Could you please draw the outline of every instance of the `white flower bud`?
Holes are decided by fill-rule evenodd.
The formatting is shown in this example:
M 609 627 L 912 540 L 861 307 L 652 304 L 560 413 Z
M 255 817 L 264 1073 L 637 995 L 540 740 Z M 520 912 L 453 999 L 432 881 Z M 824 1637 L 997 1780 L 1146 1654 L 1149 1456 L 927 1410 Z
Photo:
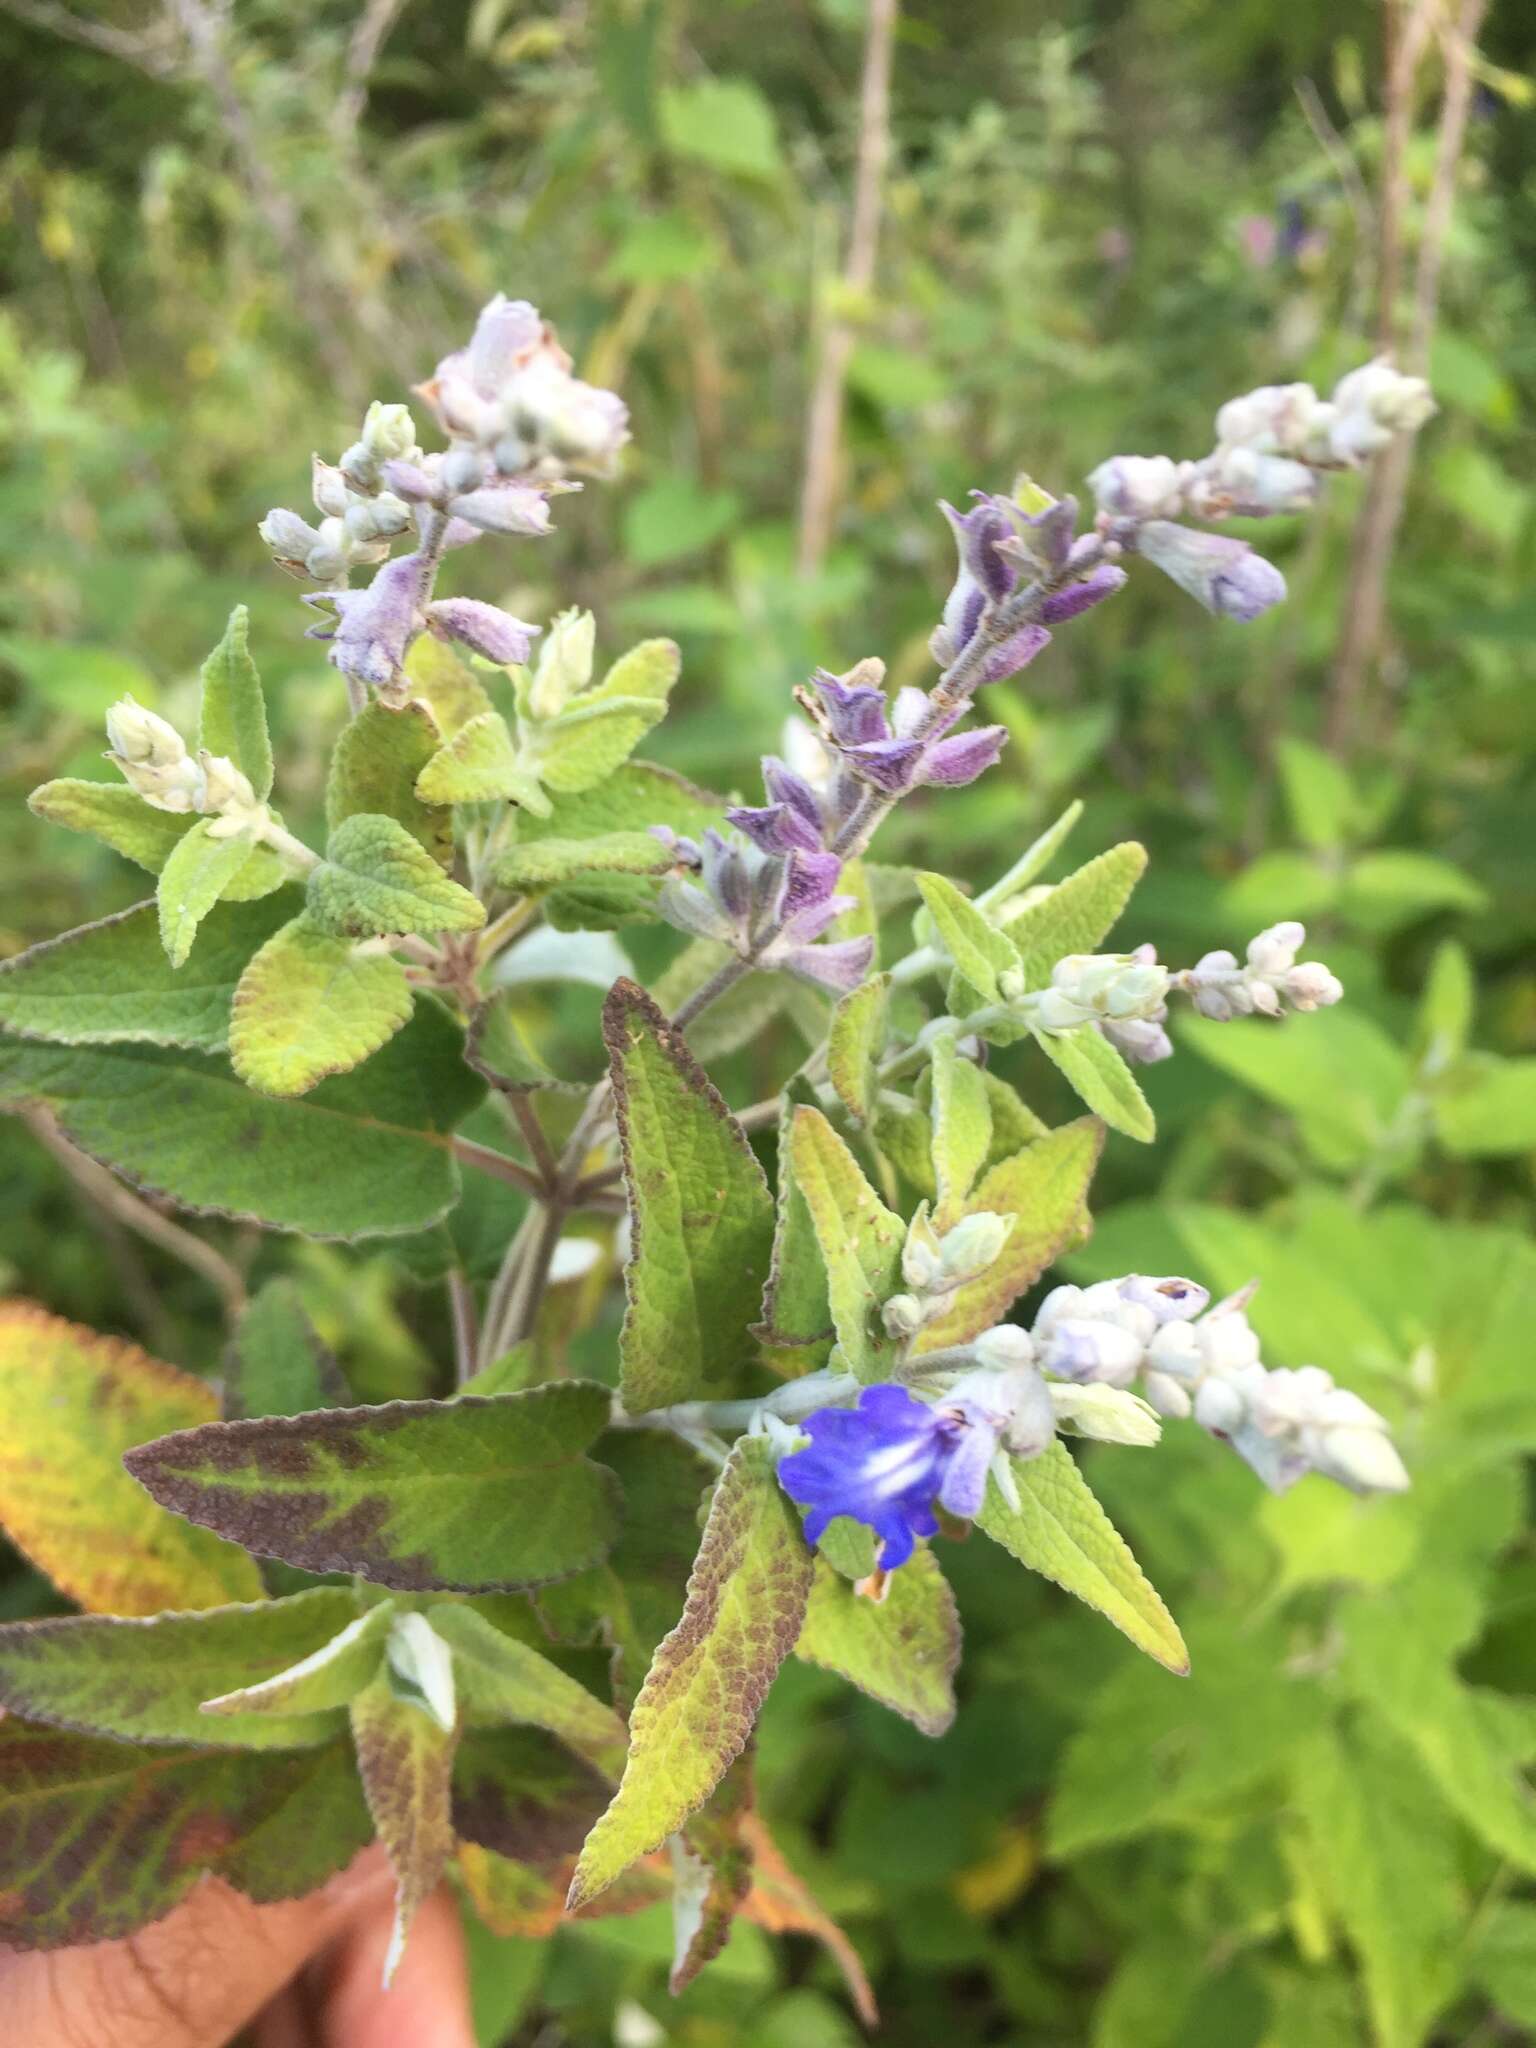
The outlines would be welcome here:
M 1212 1434 L 1227 1436 L 1242 1425 L 1247 1415 L 1247 1404 L 1241 1391 L 1229 1381 L 1218 1378 L 1208 1378 L 1196 1389 L 1193 1401 L 1194 1419 Z
M 1293 385 L 1262 387 L 1230 401 L 1219 410 L 1215 421 L 1218 442 L 1227 446 L 1244 447 L 1260 452 L 1294 454 L 1304 449 L 1320 400 L 1311 384 L 1299 383 Z
M 412 459 L 418 451 L 417 434 L 409 407 L 402 403 L 385 403 L 377 400 L 370 403 L 360 439 L 376 462 Z
M 1183 508 L 1182 495 L 1183 472 L 1180 464 L 1167 457 L 1116 456 L 1099 465 L 1086 480 L 1101 510 L 1111 516 L 1138 520 L 1175 517 Z
M 1259 973 L 1266 975 L 1283 974 L 1293 965 L 1299 947 L 1305 942 L 1305 927 L 1296 921 L 1285 921 L 1260 932 L 1249 944 L 1246 950 L 1247 964 Z
M 1162 1372 L 1148 1369 L 1143 1376 L 1143 1388 L 1146 1399 L 1158 1414 L 1171 1419 L 1187 1419 L 1192 1413 L 1192 1399 L 1189 1391 L 1180 1381 Z
M 927 1202 L 922 1202 L 910 1221 L 902 1255 L 902 1274 L 907 1287 L 919 1293 L 932 1290 L 938 1281 L 942 1267 L 941 1243 L 929 1219 Z
M 1288 971 L 1284 983 L 1285 994 L 1298 1011 L 1308 1012 L 1337 1003 L 1343 996 L 1343 983 L 1321 962 L 1302 962 Z
M 881 1312 L 883 1325 L 888 1335 L 898 1340 L 914 1336 L 922 1329 L 929 1315 L 924 1303 L 911 1293 L 901 1293 L 891 1297 L 884 1305 Z
M 1209 1303 L 1209 1291 L 1190 1280 L 1176 1276 L 1157 1277 L 1144 1275 L 1128 1275 L 1116 1284 L 1121 1300 L 1150 1310 L 1157 1323 L 1185 1322 L 1202 1313 Z
M 1083 1312 L 1085 1289 L 1071 1284 L 1062 1284 L 1049 1291 L 1038 1309 L 1033 1326 L 1033 1335 L 1037 1345 L 1047 1338 L 1057 1321 L 1065 1317 L 1075 1316 Z
M 1210 1314 L 1196 1326 L 1207 1368 L 1211 1373 L 1232 1374 L 1259 1362 L 1262 1353 L 1258 1338 L 1240 1309 Z
M 439 476 L 445 492 L 453 496 L 477 490 L 485 483 L 488 472 L 486 462 L 475 448 L 461 443 L 449 449 L 441 458 Z
M 139 705 L 131 695 L 126 695 L 110 708 L 106 716 L 106 730 L 114 754 L 121 763 L 158 768 L 172 767 L 187 758 L 188 750 L 180 734 L 167 721 Z
M 1053 1384 L 1049 1389 L 1058 1428 L 1083 1437 L 1133 1446 L 1150 1446 L 1161 1438 L 1161 1425 L 1156 1411 L 1148 1402 L 1128 1392 L 1102 1384 L 1079 1385 Z M 1174 1390 L 1182 1397 L 1182 1388 Z
M 1029 1333 L 1017 1325 L 1002 1324 L 985 1331 L 972 1342 L 971 1353 L 977 1365 L 991 1371 L 1002 1371 L 1034 1363 L 1035 1345 Z
M 960 1220 L 941 1242 L 939 1287 L 948 1292 L 976 1277 L 990 1268 L 1000 1254 L 1013 1228 L 1014 1218 L 987 1212 L 979 1212 Z
M 1363 1427 L 1336 1427 L 1320 1433 L 1318 1441 L 1309 1448 L 1314 1469 L 1358 1492 L 1403 1492 L 1410 1486 L 1409 1476 L 1397 1450 L 1383 1428 Z
M 292 574 L 305 575 L 310 554 L 321 540 L 316 528 L 297 514 L 285 508 L 273 508 L 258 525 L 258 533 L 273 554 L 279 565 Z
M 251 811 L 257 806 L 257 800 L 249 780 L 228 757 L 212 757 L 205 751 L 198 756 L 204 773 L 205 805 L 207 811 L 222 814 L 237 811 Z
M 1134 1334 L 1109 1322 L 1068 1317 L 1055 1322 L 1040 1358 L 1045 1369 L 1061 1377 L 1081 1382 L 1097 1380 L 1113 1386 L 1129 1385 L 1144 1361 L 1144 1345 Z
M 317 453 L 312 458 L 312 495 L 315 506 L 324 516 L 344 518 L 352 501 L 352 493 L 345 476 L 340 468 L 324 462 Z
M 540 651 L 528 702 L 533 716 L 541 720 L 556 717 L 574 694 L 585 688 L 591 680 L 595 647 L 595 620 L 593 614 L 572 608 L 558 615 L 551 625 Z
M 1193 1382 L 1203 1377 L 1207 1369 L 1204 1347 L 1198 1327 L 1185 1323 L 1170 1322 L 1161 1325 L 1147 1345 L 1147 1368 L 1182 1381 Z

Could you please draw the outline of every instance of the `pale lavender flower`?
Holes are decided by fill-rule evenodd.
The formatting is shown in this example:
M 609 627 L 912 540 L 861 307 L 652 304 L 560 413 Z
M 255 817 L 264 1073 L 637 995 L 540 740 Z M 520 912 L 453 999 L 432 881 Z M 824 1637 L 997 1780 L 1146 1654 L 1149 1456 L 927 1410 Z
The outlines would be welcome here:
M 376 688 L 390 687 L 401 672 L 409 644 L 423 624 L 421 602 L 426 590 L 428 570 L 422 556 L 413 553 L 385 564 L 363 591 L 340 590 L 310 595 L 304 602 L 334 611 L 334 624 L 309 628 L 309 637 L 330 640 L 329 661 L 340 671 Z
M 518 619 L 495 605 L 469 598 L 449 598 L 428 604 L 425 615 L 428 628 L 438 637 L 456 639 L 490 661 L 503 666 L 527 662 L 532 641 L 542 629 Z
M 1285 598 L 1287 585 L 1281 572 L 1242 541 L 1226 536 L 1206 533 L 1161 519 L 1149 519 L 1135 527 L 1131 542 L 1150 561 L 1213 614 L 1249 623 Z

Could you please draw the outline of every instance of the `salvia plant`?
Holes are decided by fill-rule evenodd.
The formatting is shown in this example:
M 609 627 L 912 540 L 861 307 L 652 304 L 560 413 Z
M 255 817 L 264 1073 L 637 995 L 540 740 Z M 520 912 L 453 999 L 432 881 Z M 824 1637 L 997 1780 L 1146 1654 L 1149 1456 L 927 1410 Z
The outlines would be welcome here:
M 951 508 L 959 569 L 931 639 L 938 680 L 888 696 L 878 658 L 810 676 L 755 802 L 728 801 L 636 755 L 678 681 L 678 648 L 655 638 L 599 663 L 592 615 L 572 609 L 542 626 L 437 587 L 448 558 L 490 540 L 538 541 L 567 494 L 614 472 L 629 430 L 621 399 L 582 382 L 533 307 L 499 298 L 417 394 L 446 445 L 425 453 L 406 405 L 373 404 L 353 445 L 313 468 L 314 516 L 275 509 L 260 533 L 295 578 L 350 705 L 328 769 L 323 844 L 289 829 L 243 610 L 206 661 L 195 735 L 125 698 L 106 721 L 114 780 L 51 781 L 32 807 L 154 874 L 154 899 L 32 949 L 0 972 L 0 1093 L 114 1174 L 185 1211 L 344 1242 L 381 1238 L 450 1292 L 458 1384 L 446 1397 L 357 1404 L 284 1277 L 256 1292 L 210 1378 L 195 1378 L 19 1303 L 0 1312 L 10 1456 L 0 1467 L 0 1519 L 83 1614 L 0 1627 L 0 1903 L 7 1940 L 42 1947 L 123 1935 L 161 1915 L 208 1871 L 260 1901 L 305 1894 L 380 1835 L 398 1873 L 397 1957 L 416 1907 L 450 1869 L 491 1928 L 523 1934 L 672 1897 L 677 1988 L 721 1948 L 736 1913 L 824 1940 L 868 2011 L 858 1957 L 778 1853 L 752 1803 L 753 1724 L 784 1658 L 822 1665 L 934 1737 L 950 1724 L 960 1636 L 941 1551 L 971 1531 L 1089 1604 L 1173 1674 L 1188 1669 L 1179 1629 L 1088 1487 L 1063 1437 L 1150 1449 L 1167 1421 L 1193 1421 L 1278 1492 L 1312 1472 L 1363 1494 L 1409 1483 L 1382 1417 L 1318 1365 L 1266 1370 L 1241 1294 L 1213 1304 L 1191 1279 L 1143 1274 L 1047 1291 L 1024 1322 L 1009 1314 L 1088 1227 L 1088 1189 L 1106 1129 L 1150 1142 L 1154 1122 L 1134 1069 L 1170 1055 L 1169 1008 L 1293 1021 L 1343 993 L 1291 921 L 1178 968 L 1146 944 L 1104 951 L 1146 862 L 1129 842 L 1048 883 L 1077 806 L 978 892 L 869 858 L 879 825 L 900 803 L 948 801 L 998 760 L 1005 730 L 969 722 L 976 691 L 1016 675 L 1147 561 L 1217 617 L 1246 622 L 1284 597 L 1281 574 L 1220 522 L 1304 509 L 1329 471 L 1355 467 L 1433 410 L 1425 385 L 1372 362 L 1322 400 L 1308 385 L 1259 390 L 1224 405 L 1207 458 L 1112 456 L 1092 473 L 1095 519 L 1028 480 Z M 655 986 L 613 978 L 586 1082 L 556 1074 L 517 1023 L 515 988 L 589 970 L 590 936 L 645 922 L 679 932 Z M 611 1373 L 572 1378 L 550 1333 L 561 1285 L 601 1286 L 622 1262 L 624 1305 Z M 522 1210 L 488 1288 L 470 1284 L 457 1247 L 464 1174 L 498 1180 Z M 774 1098 L 733 1111 L 702 1066 L 759 1035 L 767 1017 L 800 1061 Z M 1062 1074 L 1086 1113 L 1052 1128 L 989 1065 L 989 1049 L 1027 1041 Z M 501 1143 L 460 1130 L 492 1104 Z

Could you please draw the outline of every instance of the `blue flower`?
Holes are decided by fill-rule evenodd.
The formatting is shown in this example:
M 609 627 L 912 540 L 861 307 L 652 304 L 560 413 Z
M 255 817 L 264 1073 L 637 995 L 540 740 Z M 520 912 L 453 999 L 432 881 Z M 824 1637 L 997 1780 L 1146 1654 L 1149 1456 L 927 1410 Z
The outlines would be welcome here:
M 937 1534 L 936 1502 L 961 1517 L 973 1517 L 981 1508 L 989 1465 L 997 1444 L 997 1423 L 967 1402 L 932 1408 L 896 1384 L 880 1384 L 863 1388 L 856 1408 L 824 1408 L 813 1413 L 803 1422 L 812 1444 L 781 1459 L 778 1477 L 791 1498 L 810 1510 L 805 1523 L 806 1539 L 816 1545 L 833 1519 L 843 1515 L 867 1525 L 882 1541 L 878 1565 L 889 1572 L 909 1559 L 916 1539 Z

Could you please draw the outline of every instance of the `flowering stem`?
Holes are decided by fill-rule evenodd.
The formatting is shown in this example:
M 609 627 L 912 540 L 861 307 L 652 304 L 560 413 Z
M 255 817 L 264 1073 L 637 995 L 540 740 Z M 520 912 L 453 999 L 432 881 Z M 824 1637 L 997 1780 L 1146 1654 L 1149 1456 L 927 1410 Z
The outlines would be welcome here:
M 258 835 L 261 842 L 277 853 L 300 875 L 308 873 L 320 864 L 320 859 L 310 848 L 269 817 L 262 825 Z

